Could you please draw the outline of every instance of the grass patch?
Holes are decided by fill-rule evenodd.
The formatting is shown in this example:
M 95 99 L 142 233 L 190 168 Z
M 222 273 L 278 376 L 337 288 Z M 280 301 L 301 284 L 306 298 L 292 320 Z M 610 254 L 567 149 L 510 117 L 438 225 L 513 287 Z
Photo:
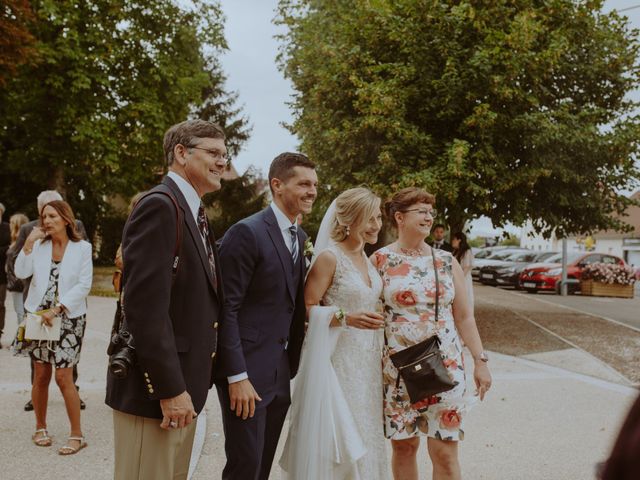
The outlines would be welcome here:
M 116 269 L 115 266 L 110 266 L 106 267 L 94 267 L 93 272 L 93 280 L 90 295 L 117 298 L 118 295 L 113 291 L 112 279 L 113 273 Z

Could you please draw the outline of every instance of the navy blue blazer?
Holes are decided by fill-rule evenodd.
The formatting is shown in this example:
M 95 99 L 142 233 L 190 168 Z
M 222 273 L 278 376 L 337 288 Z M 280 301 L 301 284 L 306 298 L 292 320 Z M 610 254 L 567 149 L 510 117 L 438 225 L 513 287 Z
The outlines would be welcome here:
M 107 380 L 106 403 L 112 408 L 129 414 L 151 418 L 162 418 L 160 399 L 172 398 L 186 390 L 190 394 L 196 413 L 203 409 L 209 389 L 213 384 L 213 359 L 216 348 L 216 337 L 222 303 L 219 262 L 216 254 L 217 285 L 215 284 L 202 238 L 187 202 L 177 185 L 168 176 L 161 182 L 175 197 L 183 215 L 182 239 L 178 269 L 172 284 L 172 273 L 177 227 L 176 210 L 171 200 L 163 194 L 149 195 L 141 200 L 128 219 L 123 234 L 124 292 L 124 308 L 128 329 L 133 335 L 136 351 L 137 363 L 126 378 L 119 379 L 108 373 Z M 216 245 L 211 231 L 211 245 Z
M 227 377 L 247 371 L 250 380 L 258 392 L 271 384 L 285 345 L 290 363 L 291 379 L 296 375 L 304 336 L 305 312 L 304 296 L 305 260 L 302 256 L 295 272 L 290 252 L 285 244 L 274 213 L 270 206 L 263 210 L 235 224 L 225 234 L 220 246 L 220 258 L 224 289 L 224 309 L 219 333 L 218 354 L 216 366 L 216 381 L 225 382 Z M 299 227 L 298 232 L 299 251 L 303 252 L 307 234 Z M 300 279 L 295 286 L 294 276 Z

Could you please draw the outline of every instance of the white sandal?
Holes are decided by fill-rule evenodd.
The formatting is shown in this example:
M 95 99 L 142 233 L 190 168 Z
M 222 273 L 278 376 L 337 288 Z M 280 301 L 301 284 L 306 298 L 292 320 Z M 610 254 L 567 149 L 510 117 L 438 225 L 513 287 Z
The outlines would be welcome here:
M 42 428 L 35 431 L 35 432 L 32 438 L 33 443 L 37 446 L 44 447 L 48 447 L 52 445 L 52 439 L 49 435 L 46 428 Z M 38 435 L 40 433 L 42 434 L 39 438 Z
M 81 444 L 76 448 L 69 445 L 65 445 L 59 448 L 58 453 L 60 455 L 72 455 L 78 453 L 82 449 L 88 446 L 87 442 L 85 440 L 84 436 L 79 437 L 75 436 L 70 436 L 67 441 L 77 441 Z

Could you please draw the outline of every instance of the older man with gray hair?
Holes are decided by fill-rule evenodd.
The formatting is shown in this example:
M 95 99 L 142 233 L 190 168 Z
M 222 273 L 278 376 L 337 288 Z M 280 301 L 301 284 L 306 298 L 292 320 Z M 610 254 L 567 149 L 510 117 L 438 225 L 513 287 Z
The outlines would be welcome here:
M 20 228 L 14 249 L 18 253 L 23 247 L 27 238 L 34 228 L 39 225 L 39 218 L 43 208 L 49 203 L 56 200 L 63 200 L 61 194 L 55 190 L 47 190 L 40 192 L 37 198 L 38 218 L 25 224 Z M 85 228 L 81 221 L 76 219 L 76 224 L 78 231 L 84 240 L 88 240 Z M 26 299 L 28 294 L 30 283 L 30 278 L 23 280 L 24 288 L 24 298 Z M 32 401 L 30 399 L 24 406 L 24 411 L 33 411 Z M 73 373 L 74 385 L 77 381 L 77 365 L 73 366 Z M 86 408 L 85 402 L 81 399 L 81 410 Z M 31 365 L 31 379 L 33 382 L 33 365 Z

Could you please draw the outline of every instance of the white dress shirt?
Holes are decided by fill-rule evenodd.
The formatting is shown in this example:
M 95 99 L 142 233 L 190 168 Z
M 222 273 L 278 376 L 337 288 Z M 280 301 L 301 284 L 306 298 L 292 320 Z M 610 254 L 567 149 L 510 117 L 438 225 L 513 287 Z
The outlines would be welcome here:
M 274 213 L 280 230 L 284 240 L 285 244 L 291 253 L 293 251 L 293 247 L 292 238 L 290 230 L 289 230 L 291 226 L 295 226 L 297 230 L 297 221 L 291 222 L 289 219 L 275 203 L 276 202 L 272 202 L 270 206 Z
M 194 218 L 196 226 L 198 226 L 198 230 L 200 230 L 198 220 L 198 211 L 202 202 L 198 194 L 191 184 L 190 184 L 182 177 L 178 174 L 170 170 L 167 175 L 170 178 L 174 181 L 185 198 Z M 208 239 L 205 239 L 201 232 L 201 238 L 206 252 Z
M 201 200 L 198 194 L 191 184 L 190 184 L 181 176 L 173 171 L 169 171 L 167 175 L 170 178 L 176 183 L 179 189 L 184 196 L 191 211 L 197 226 L 198 222 L 197 218 L 199 209 L 201 202 Z
M 297 229 L 297 222 L 292 222 L 273 201 L 270 206 L 274 213 L 285 244 L 291 253 L 292 252 L 293 246 L 291 233 L 289 229 L 293 224 Z M 228 383 L 235 383 L 248 378 L 247 372 L 242 372 L 242 373 L 227 377 Z

